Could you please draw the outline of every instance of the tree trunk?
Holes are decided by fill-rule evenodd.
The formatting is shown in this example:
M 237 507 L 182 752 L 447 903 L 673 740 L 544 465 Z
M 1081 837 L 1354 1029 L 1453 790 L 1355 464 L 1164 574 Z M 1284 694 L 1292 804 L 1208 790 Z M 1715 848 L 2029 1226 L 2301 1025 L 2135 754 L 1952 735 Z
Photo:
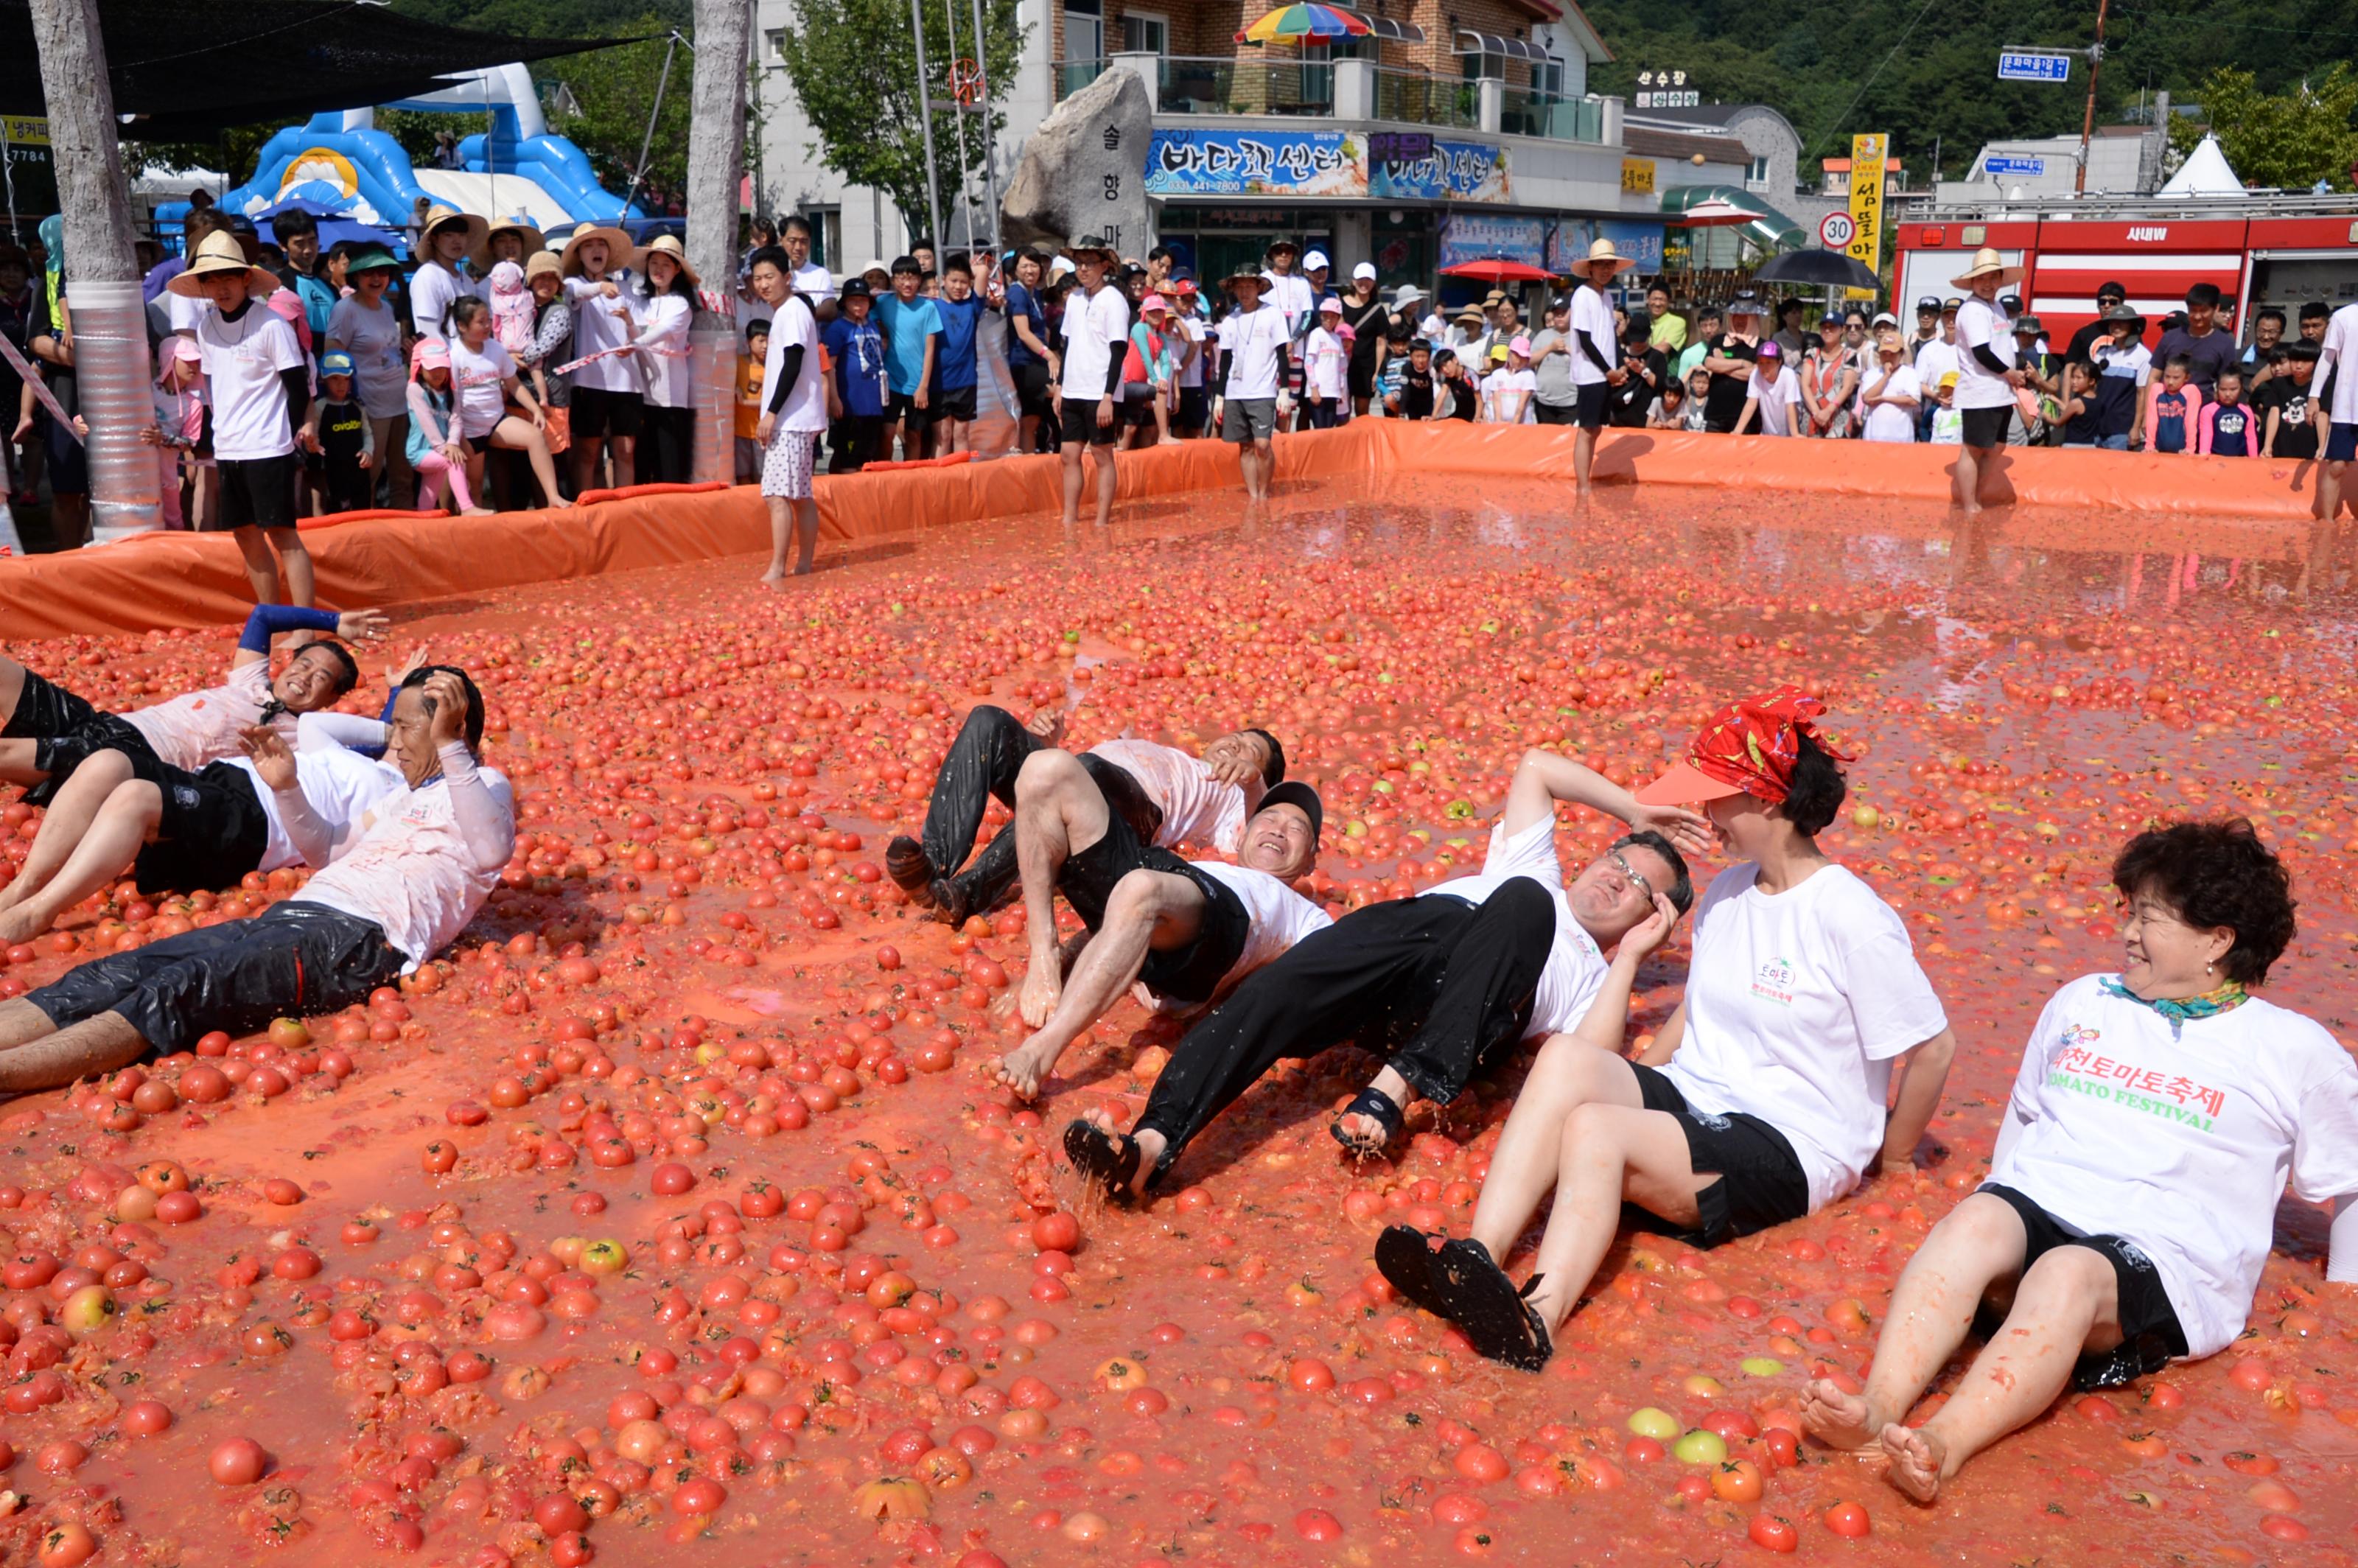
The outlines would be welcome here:
M 102 540 L 158 525 L 157 466 L 136 435 L 153 420 L 145 314 L 139 290 L 127 183 L 124 178 L 96 0 L 31 0 L 30 14 L 41 73 L 64 232 L 64 270 L 70 317 L 70 345 L 82 416 L 88 424 L 89 485 L 94 536 Z
M 698 481 L 730 481 L 734 470 L 735 369 L 739 342 L 732 304 L 736 287 L 739 196 L 742 172 L 748 56 L 753 19 L 753 0 L 697 0 L 695 7 L 695 55 L 687 193 L 687 254 L 707 294 L 723 307 L 699 314 L 692 338 L 698 389 L 695 473 Z

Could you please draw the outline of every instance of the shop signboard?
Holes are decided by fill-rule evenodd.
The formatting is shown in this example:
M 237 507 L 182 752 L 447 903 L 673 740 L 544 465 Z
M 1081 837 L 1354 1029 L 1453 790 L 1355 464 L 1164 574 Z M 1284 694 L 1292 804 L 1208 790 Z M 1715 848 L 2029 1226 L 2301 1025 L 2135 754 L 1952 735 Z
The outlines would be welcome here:
M 1498 145 L 1456 141 L 1418 133 L 1358 134 L 1319 131 L 1245 131 L 1180 129 L 1156 131 L 1148 152 L 1146 177 L 1148 193 L 1160 198 L 1201 196 L 1361 199 L 1503 203 L 1511 198 L 1508 151 Z
M 1547 233 L 1552 224 L 1541 218 L 1516 218 L 1453 212 L 1444 219 L 1440 234 L 1440 266 L 1444 268 L 1471 261 L 1499 259 L 1520 262 L 1536 267 L 1545 267 Z

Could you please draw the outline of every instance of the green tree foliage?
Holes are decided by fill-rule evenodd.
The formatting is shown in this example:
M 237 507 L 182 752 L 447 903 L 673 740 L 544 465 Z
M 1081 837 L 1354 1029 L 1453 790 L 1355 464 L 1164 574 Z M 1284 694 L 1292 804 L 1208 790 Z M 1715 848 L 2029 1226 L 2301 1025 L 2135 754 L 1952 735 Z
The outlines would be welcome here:
M 1887 131 L 1911 170 L 1929 170 L 1936 136 L 1947 168 L 1953 176 L 1985 140 L 2078 132 L 2085 103 L 2087 61 L 2078 58 L 2067 86 L 1996 82 L 1996 56 L 2004 46 L 2084 50 L 2093 37 L 2095 6 L 2087 0 L 1994 0 L 1975 7 L 1891 0 L 1584 0 L 1583 9 L 1617 58 L 1590 71 L 1592 91 L 1629 95 L 1639 70 L 1683 69 L 1706 102 L 1768 103 L 1783 112 L 1802 136 L 1803 181 L 1813 180 L 1816 157 L 1846 155 L 1851 134 Z M 2250 72 L 2259 92 L 2277 92 L 2358 53 L 2358 21 L 2346 0 L 2120 0 L 2110 7 L 2098 102 L 2098 123 L 2121 120 L 2152 90 L 2169 90 L 2179 103 L 2203 104 L 2205 78 L 2221 67 Z
M 629 185 L 661 86 L 661 107 L 649 149 L 647 188 L 669 194 L 685 187 L 694 57 L 685 47 L 674 53 L 667 84 L 662 79 L 667 44 L 656 38 L 647 41 L 544 62 L 542 72 L 562 82 L 577 112 L 551 113 L 550 129 L 579 144 L 604 186 L 620 195 Z M 664 31 L 662 24 L 652 13 L 623 31 L 630 32 Z
M 929 230 L 923 139 L 918 110 L 915 52 L 907 0 L 795 0 L 795 22 L 784 32 L 783 64 L 796 98 L 819 139 L 808 154 L 847 179 L 884 192 L 914 232 Z M 1004 114 L 993 109 L 985 135 L 980 116 L 968 116 L 966 166 L 962 170 L 951 115 L 936 112 L 935 141 L 941 207 L 946 222 L 963 179 L 978 179 L 987 148 L 1004 125 Z M 989 38 L 985 64 L 990 79 L 1004 83 L 1011 74 L 1023 33 L 1015 0 L 985 0 L 984 17 Z M 930 98 L 946 102 L 951 55 L 946 11 L 940 4 L 925 5 Z M 960 6 L 960 51 L 973 59 L 969 8 Z
M 2358 112 L 2358 76 L 2345 63 L 2337 62 L 2320 74 L 2274 95 L 2261 92 L 2254 72 L 2222 67 L 2204 79 L 2198 91 L 2205 116 L 2232 168 L 2245 185 L 2296 190 L 2309 189 L 2321 178 L 2342 192 L 2353 189 L 2352 168 L 2358 164 L 2358 129 L 2353 129 L 2353 112 Z M 2187 120 L 2172 125 L 2172 146 L 2181 155 L 2193 149 L 2203 129 Z

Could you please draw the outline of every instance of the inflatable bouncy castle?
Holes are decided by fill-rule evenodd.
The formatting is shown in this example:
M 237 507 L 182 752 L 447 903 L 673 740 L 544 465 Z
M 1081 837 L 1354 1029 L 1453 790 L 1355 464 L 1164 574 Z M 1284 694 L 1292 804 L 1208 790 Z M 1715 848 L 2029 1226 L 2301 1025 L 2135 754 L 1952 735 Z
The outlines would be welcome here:
M 450 87 L 385 107 L 447 113 L 489 112 L 492 128 L 458 144 L 463 168 L 416 168 L 394 137 L 375 128 L 373 108 L 318 114 L 304 125 L 281 131 L 262 148 L 253 179 L 221 200 L 224 210 L 251 216 L 297 199 L 323 205 L 362 223 L 399 232 L 421 198 L 498 222 L 521 218 L 544 230 L 583 221 L 611 222 L 643 213 L 600 186 L 582 150 L 567 137 L 550 135 L 526 67 L 513 63 L 470 74 Z

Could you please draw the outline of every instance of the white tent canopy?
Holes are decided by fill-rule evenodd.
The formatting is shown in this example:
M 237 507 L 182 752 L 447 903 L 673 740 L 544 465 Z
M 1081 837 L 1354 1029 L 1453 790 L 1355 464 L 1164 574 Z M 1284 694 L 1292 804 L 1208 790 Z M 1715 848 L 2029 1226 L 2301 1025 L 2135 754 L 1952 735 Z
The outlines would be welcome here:
M 2239 197 L 2245 194 L 2245 187 L 2235 176 L 2214 135 L 2207 135 L 2158 194 L 2166 197 Z

